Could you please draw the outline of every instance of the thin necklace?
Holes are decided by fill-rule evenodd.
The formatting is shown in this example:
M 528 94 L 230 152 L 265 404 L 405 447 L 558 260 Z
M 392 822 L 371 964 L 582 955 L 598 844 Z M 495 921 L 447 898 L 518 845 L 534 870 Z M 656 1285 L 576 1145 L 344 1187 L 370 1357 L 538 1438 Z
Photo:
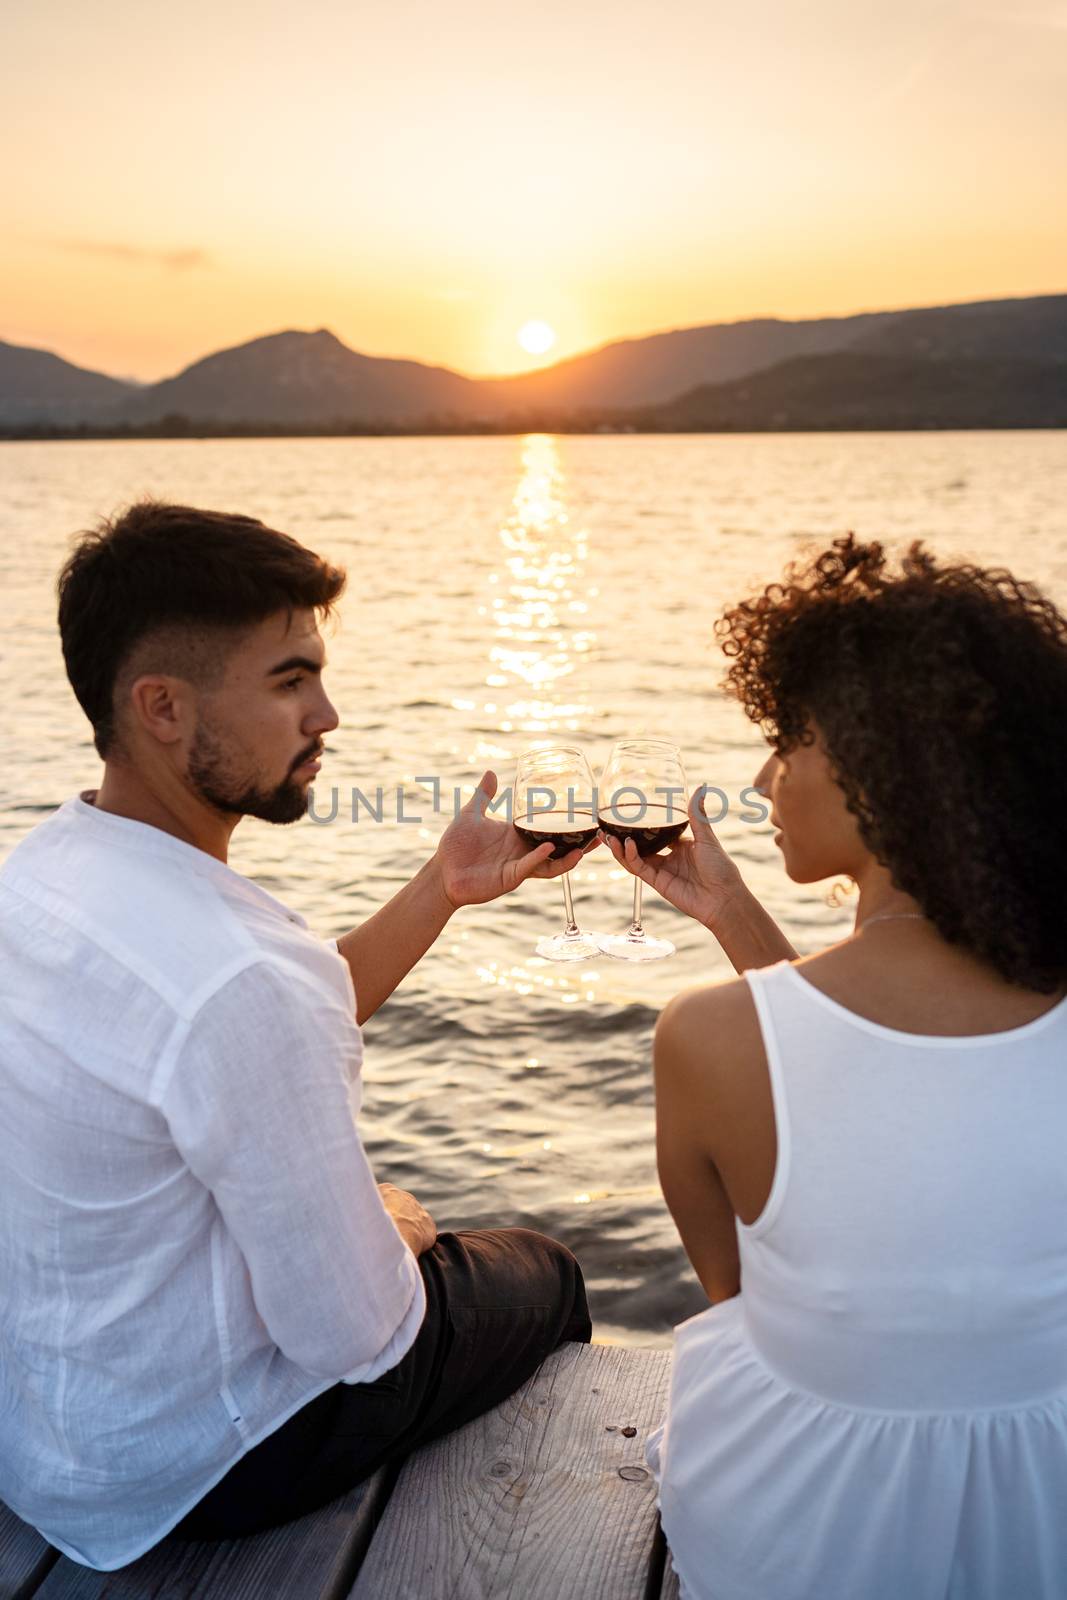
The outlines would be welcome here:
M 859 925 L 856 931 L 860 931 L 874 923 L 881 920 L 926 920 L 923 913 L 903 913 L 881 912 L 868 917 Z

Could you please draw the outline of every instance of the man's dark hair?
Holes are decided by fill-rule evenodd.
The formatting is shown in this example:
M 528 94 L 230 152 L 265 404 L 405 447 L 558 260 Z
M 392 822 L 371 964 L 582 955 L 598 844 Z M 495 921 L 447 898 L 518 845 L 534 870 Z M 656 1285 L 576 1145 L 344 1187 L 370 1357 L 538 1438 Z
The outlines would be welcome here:
M 859 543 L 851 534 L 806 563 L 793 563 L 783 580 L 724 612 L 715 631 L 731 663 L 725 685 L 782 755 L 812 741 L 811 720 L 819 726 L 835 775 L 867 846 L 899 888 L 914 897 L 945 939 L 986 960 L 1011 983 L 1050 993 L 1067 977 L 1067 853 L 1058 832 L 1067 797 L 1067 620 L 1036 587 L 1006 571 L 963 563 L 942 565 L 916 541 L 895 570 L 878 542 Z
M 253 518 L 145 500 L 79 536 L 58 578 L 58 619 L 67 674 L 75 694 L 92 725 L 96 750 L 105 759 L 116 750 L 116 685 L 140 645 L 157 646 L 158 659 L 140 661 L 141 670 L 168 671 L 206 686 L 223 672 L 228 651 L 244 631 L 280 611 L 312 609 L 327 617 L 344 589 L 346 574 L 294 540 Z

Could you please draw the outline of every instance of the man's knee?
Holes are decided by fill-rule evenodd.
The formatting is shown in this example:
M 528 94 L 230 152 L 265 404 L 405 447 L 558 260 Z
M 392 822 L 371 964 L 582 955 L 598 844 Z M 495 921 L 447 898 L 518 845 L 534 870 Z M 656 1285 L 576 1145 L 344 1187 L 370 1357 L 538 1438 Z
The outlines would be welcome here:
M 555 1271 L 560 1288 L 561 1306 L 564 1315 L 559 1334 L 559 1342 L 575 1341 L 587 1343 L 591 1340 L 591 1324 L 583 1273 L 576 1257 L 565 1245 L 547 1236 L 535 1234 L 546 1254 L 546 1260 Z
M 589 1342 L 591 1331 L 584 1279 L 579 1262 L 567 1247 L 552 1237 L 527 1228 L 515 1227 L 484 1232 L 501 1240 L 512 1262 L 521 1264 L 515 1290 L 519 1297 L 513 1302 L 516 1306 L 543 1307 L 550 1312 L 555 1323 L 557 1342 L 572 1340 Z
M 512 1309 L 543 1307 L 552 1311 L 566 1327 L 575 1319 L 579 1327 L 588 1320 L 584 1283 L 579 1263 L 566 1246 L 545 1235 L 524 1227 L 474 1230 L 440 1236 L 435 1251 L 440 1253 L 454 1299 L 458 1292 L 470 1307 Z M 580 1333 L 567 1332 L 566 1337 L 581 1337 Z
M 580 1265 L 573 1253 L 562 1243 L 550 1236 L 524 1228 L 516 1228 L 507 1231 L 521 1236 L 525 1247 L 540 1264 L 542 1270 L 550 1282 L 558 1282 L 562 1292 L 572 1298 L 580 1292 L 584 1298 L 584 1280 Z

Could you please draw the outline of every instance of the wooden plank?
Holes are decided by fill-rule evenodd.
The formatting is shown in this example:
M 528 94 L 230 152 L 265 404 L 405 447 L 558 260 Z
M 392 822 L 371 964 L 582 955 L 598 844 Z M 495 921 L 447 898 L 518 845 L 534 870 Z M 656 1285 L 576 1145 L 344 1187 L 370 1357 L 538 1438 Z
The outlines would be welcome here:
M 569 1344 L 552 1356 L 518 1393 L 483 1417 L 418 1452 L 405 1465 L 352 1592 L 352 1600 L 520 1600 L 559 1595 L 571 1600 L 645 1600 L 656 1520 L 654 1479 L 643 1461 L 646 1435 L 661 1419 L 666 1404 L 671 1352 Z
M 57 1553 L 36 1531 L 18 1517 L 0 1502 L 0 1600 L 22 1600 L 31 1595 L 58 1558 Z
M 62 1558 L 35 1595 L 35 1600 L 158 1600 L 272 1600 L 284 1596 L 299 1596 L 301 1600 L 341 1600 L 348 1592 L 389 1494 L 396 1472 L 383 1471 L 347 1495 L 294 1522 L 242 1539 L 199 1544 L 167 1539 L 138 1560 L 112 1573 L 97 1572 Z

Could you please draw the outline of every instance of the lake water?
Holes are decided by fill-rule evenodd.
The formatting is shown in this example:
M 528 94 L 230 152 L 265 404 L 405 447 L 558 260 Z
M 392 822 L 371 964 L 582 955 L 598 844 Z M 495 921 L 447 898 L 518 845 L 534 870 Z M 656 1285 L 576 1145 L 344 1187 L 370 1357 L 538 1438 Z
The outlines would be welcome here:
M 0 855 L 69 794 L 97 784 L 100 766 L 64 675 L 54 619 L 53 581 L 71 533 L 142 493 L 256 515 L 349 567 L 350 581 L 325 680 L 342 717 L 316 788 L 316 812 L 326 818 L 339 791 L 337 820 L 278 828 L 246 820 L 235 833 L 231 861 L 332 936 L 367 917 L 420 866 L 448 816 L 433 810 L 433 777 L 446 804 L 490 766 L 508 783 L 519 751 L 540 740 L 582 743 L 596 767 L 619 736 L 667 736 L 682 746 L 691 780 L 717 784 L 731 804 L 719 831 L 753 888 L 804 953 L 842 936 L 852 917 L 827 905 L 824 887 L 795 887 L 784 877 L 768 824 L 744 823 L 738 796 L 763 761 L 761 739 L 716 686 L 723 667 L 711 630 L 721 606 L 773 578 L 799 545 L 854 529 L 863 537 L 927 538 L 934 549 L 1012 567 L 1067 605 L 1067 435 L 1060 433 L 51 443 L 0 445 L 0 566 L 7 623 L 1 644 L 6 700 L 0 736 Z M 558 1235 L 582 1258 L 600 1335 L 651 1345 L 704 1303 L 657 1190 L 649 1043 L 657 1012 L 678 988 L 732 974 L 711 936 L 650 894 L 645 926 L 676 941 L 675 958 L 639 967 L 603 959 L 564 968 L 532 956 L 536 936 L 562 926 L 560 885 L 539 882 L 506 901 L 464 911 L 368 1028 L 364 1135 L 379 1175 L 416 1191 L 443 1226 L 523 1223 Z M 602 931 L 626 926 L 631 884 L 600 850 L 573 876 L 579 922 Z M 380 823 L 350 804 L 355 787 L 372 800 L 379 786 L 390 795 Z M 418 822 L 397 821 L 397 787 Z

